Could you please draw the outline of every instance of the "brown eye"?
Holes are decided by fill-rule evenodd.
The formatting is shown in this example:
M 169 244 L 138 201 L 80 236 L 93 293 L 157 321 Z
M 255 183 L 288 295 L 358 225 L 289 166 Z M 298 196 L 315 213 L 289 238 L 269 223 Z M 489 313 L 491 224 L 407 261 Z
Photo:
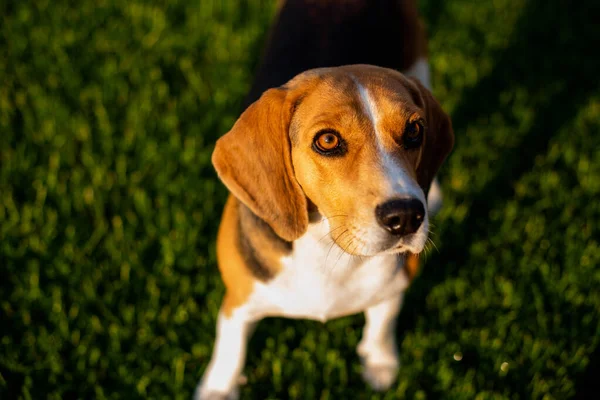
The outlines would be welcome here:
M 403 137 L 403 142 L 405 149 L 412 149 L 420 146 L 422 143 L 424 127 L 420 121 L 415 121 L 407 123 Z
M 316 143 L 320 150 L 325 151 L 330 151 L 337 147 L 339 144 L 339 140 L 338 138 L 335 134 L 331 133 L 324 133 L 318 137 Z
M 313 142 L 313 149 L 319 153 L 323 155 L 340 155 L 344 153 L 344 143 L 338 133 L 334 131 L 325 131 L 317 134 Z

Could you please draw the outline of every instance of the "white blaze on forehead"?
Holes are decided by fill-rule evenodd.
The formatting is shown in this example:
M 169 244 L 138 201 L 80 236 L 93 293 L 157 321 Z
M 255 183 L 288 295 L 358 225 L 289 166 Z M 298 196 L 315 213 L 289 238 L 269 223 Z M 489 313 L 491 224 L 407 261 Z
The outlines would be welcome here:
M 353 77 L 353 80 L 357 87 L 364 110 L 373 126 L 374 129 L 379 139 L 379 133 L 377 129 L 377 125 L 378 119 L 377 111 L 375 103 L 364 86 L 361 85 L 357 79 Z
M 424 194 L 418 185 L 394 159 L 392 155 L 385 149 L 382 143 L 383 138 L 378 128 L 379 116 L 376 103 L 366 88 L 354 76 L 352 78 L 358 90 L 360 100 L 364 111 L 371 123 L 376 136 L 376 142 L 382 162 L 382 166 L 391 187 L 391 193 L 383 194 L 391 197 L 398 195 L 408 195 L 416 198 L 424 202 Z
M 404 170 L 400 163 L 396 161 L 395 157 L 385 149 L 383 142 L 384 138 L 378 128 L 378 124 L 380 117 L 376 103 L 367 89 L 354 76 L 352 78 L 357 88 L 362 107 L 366 115 L 371 123 L 376 136 L 375 140 L 380 158 L 381 167 L 384 174 L 381 190 L 378 201 L 383 202 L 387 201 L 395 197 L 409 197 L 416 198 L 426 205 L 424 193 L 414 178 Z M 413 237 L 411 245 L 418 249 L 422 249 L 428 236 L 429 225 L 427 210 L 423 222 Z M 370 230 L 371 234 L 366 234 L 362 237 L 369 242 L 371 241 L 376 242 L 380 232 L 379 227 L 375 230 Z

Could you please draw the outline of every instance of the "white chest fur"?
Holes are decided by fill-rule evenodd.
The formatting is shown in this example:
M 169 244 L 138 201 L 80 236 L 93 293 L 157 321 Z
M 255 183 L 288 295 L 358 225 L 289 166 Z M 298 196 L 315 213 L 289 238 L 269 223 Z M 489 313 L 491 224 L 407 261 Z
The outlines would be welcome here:
M 257 319 L 268 316 L 279 316 L 312 319 L 324 322 L 330 319 L 359 312 L 384 300 L 397 295 L 407 288 L 409 282 L 402 268 L 402 262 L 397 255 L 384 255 L 372 257 L 351 256 L 334 243 L 328 234 L 329 228 L 328 221 L 324 220 L 316 224 L 312 224 L 306 234 L 294 242 L 293 253 L 281 259 L 281 271 L 269 282 L 256 284 L 248 306 L 251 312 Z

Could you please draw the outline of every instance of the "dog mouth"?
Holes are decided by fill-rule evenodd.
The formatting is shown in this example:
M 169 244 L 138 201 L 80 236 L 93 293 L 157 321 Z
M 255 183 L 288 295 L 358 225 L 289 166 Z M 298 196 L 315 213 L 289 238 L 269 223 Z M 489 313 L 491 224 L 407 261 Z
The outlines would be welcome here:
M 336 236 L 331 234 L 331 239 L 345 252 L 354 256 L 373 257 L 371 256 L 398 254 L 408 253 L 419 254 L 423 249 L 418 244 L 418 240 L 415 234 L 408 235 L 399 239 L 397 238 L 377 238 L 380 240 L 365 240 L 366 235 L 359 231 L 355 232 L 348 230 L 345 234 Z
M 420 231 L 397 238 L 398 237 L 387 238 L 380 242 L 380 249 L 379 254 L 401 254 L 406 253 L 419 254 L 425 249 L 425 245 L 429 239 L 427 231 L 418 230 Z
M 364 224 L 353 221 L 349 218 L 340 218 L 336 221 L 331 217 L 324 217 L 322 221 L 326 224 L 323 225 L 328 232 L 323 231 L 324 235 L 329 236 L 330 243 L 334 243 L 346 253 L 354 256 L 369 257 L 381 255 L 385 255 L 409 253 L 418 254 L 422 252 L 428 239 L 427 219 L 416 232 L 400 236 L 391 234 L 377 225 L 370 223 Z M 334 220 L 334 224 L 330 225 L 328 224 Z
M 400 253 L 404 252 L 409 251 L 404 244 L 400 244 L 398 245 L 393 247 L 388 251 L 395 253 Z
M 406 253 L 419 254 L 422 250 L 423 249 L 419 249 L 412 245 L 407 244 L 403 241 L 400 241 L 400 242 L 393 246 L 387 249 L 382 251 L 382 254 L 401 254 Z
M 423 232 L 418 232 L 410 235 L 401 239 L 392 249 L 397 252 L 409 252 L 413 254 L 419 254 L 425 250 L 426 243 L 431 240 L 428 235 L 427 231 Z

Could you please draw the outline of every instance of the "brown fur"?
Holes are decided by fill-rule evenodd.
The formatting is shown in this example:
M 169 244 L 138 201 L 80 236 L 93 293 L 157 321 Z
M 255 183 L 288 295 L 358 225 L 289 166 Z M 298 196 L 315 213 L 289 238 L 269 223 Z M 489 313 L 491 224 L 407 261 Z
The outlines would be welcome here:
M 290 253 L 292 249 L 292 243 L 281 238 L 262 220 L 243 204 L 239 203 L 239 233 L 238 231 L 240 251 L 248 268 L 250 269 L 255 277 L 260 280 L 266 282 L 273 278 L 279 270 L 279 261 L 281 257 Z
M 431 93 L 416 79 L 411 79 L 417 88 L 415 94 L 415 102 L 425 109 L 426 119 L 428 122 L 428 130 L 434 132 L 439 132 L 435 135 L 426 135 L 423 149 L 423 156 L 419 163 L 419 167 L 417 170 L 417 180 L 427 195 L 432 181 L 454 145 L 454 137 L 451 120 Z
M 230 195 L 226 204 L 217 238 L 217 256 L 219 269 L 226 289 L 226 293 L 222 306 L 225 315 L 231 315 L 232 310 L 243 304 L 252 292 L 256 280 L 267 280 L 276 274 L 279 266 L 278 260 L 291 251 L 291 244 L 276 236 L 274 232 L 262 221 L 257 218 L 248 208 L 237 200 L 234 196 Z M 253 262 L 258 262 L 259 266 L 252 266 Z M 257 268 L 266 268 L 258 272 Z M 247 241 L 243 245 L 242 241 Z
M 223 300 L 222 309 L 227 316 L 231 315 L 232 310 L 244 303 L 252 291 L 254 286 L 255 278 L 247 267 L 239 251 L 237 239 L 239 234 L 238 213 L 238 202 L 234 197 L 230 195 L 227 201 L 224 211 L 217 238 L 217 259 L 222 279 L 226 288 L 226 293 Z
M 266 222 L 279 236 L 288 241 L 292 241 L 299 237 L 306 231 L 308 224 L 307 201 L 294 175 L 291 159 L 290 141 L 287 133 L 295 99 L 289 91 L 280 89 L 270 89 L 244 112 L 229 132 L 218 140 L 212 158 L 213 164 L 220 178 L 233 194 L 260 218 Z
M 415 254 L 409 253 L 406 256 L 404 266 L 405 269 L 408 277 L 410 281 L 414 280 L 414 279 L 418 273 L 420 268 L 419 256 Z

